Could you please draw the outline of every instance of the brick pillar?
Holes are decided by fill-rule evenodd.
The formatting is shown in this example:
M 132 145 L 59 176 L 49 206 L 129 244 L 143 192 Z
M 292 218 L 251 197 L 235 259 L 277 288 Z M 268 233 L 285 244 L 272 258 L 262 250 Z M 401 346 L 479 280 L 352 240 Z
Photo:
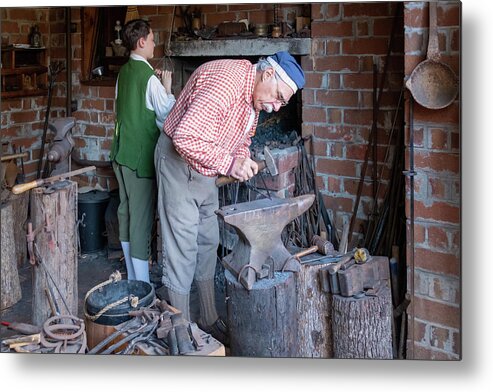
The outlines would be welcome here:
M 414 275 L 414 295 L 410 308 L 408 333 L 407 358 L 452 360 L 461 358 L 460 338 L 461 334 L 460 271 L 460 126 L 459 118 L 460 102 L 458 97 L 449 107 L 439 110 L 428 109 L 414 103 L 414 158 L 416 170 L 414 200 L 414 272 L 411 258 L 412 244 L 408 243 L 408 290 Z M 405 74 L 410 75 L 417 64 L 425 59 L 428 40 L 428 6 L 426 2 L 414 2 L 405 4 Z M 460 21 L 461 3 L 451 2 L 439 2 L 437 8 L 439 45 L 443 61 L 450 65 L 456 74 L 460 75 Z M 407 198 L 408 236 L 410 229 L 409 180 L 407 186 Z M 406 145 L 409 146 L 409 128 L 406 134 Z M 409 168 L 409 150 L 406 156 L 406 167 Z M 409 108 L 407 104 L 407 118 L 409 118 Z

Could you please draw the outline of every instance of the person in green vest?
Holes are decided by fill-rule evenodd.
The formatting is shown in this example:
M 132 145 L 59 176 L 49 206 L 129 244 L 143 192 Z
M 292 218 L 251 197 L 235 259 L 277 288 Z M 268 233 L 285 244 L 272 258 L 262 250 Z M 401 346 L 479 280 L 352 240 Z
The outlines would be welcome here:
M 115 130 L 110 157 L 119 186 L 120 203 L 118 209 L 119 235 L 124 255 L 128 279 L 150 282 L 148 261 L 151 253 L 151 237 L 156 208 L 156 186 L 154 162 L 154 152 L 157 140 L 163 127 L 164 121 L 175 103 L 175 98 L 171 92 L 172 75 L 170 71 L 154 70 L 147 60 L 153 58 L 155 45 L 153 32 L 148 22 L 141 19 L 128 21 L 123 28 L 123 43 L 130 51 L 129 61 L 122 66 L 118 76 L 115 93 L 116 105 L 116 115 Z

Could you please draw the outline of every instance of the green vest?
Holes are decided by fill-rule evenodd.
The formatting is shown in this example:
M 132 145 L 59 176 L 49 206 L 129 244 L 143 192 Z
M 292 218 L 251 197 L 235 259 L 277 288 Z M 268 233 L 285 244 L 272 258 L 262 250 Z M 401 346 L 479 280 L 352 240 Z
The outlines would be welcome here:
M 114 136 L 110 155 L 110 159 L 137 172 L 138 177 L 155 177 L 154 158 L 154 151 L 160 132 L 155 122 L 156 118 L 155 112 L 146 108 L 146 90 L 149 79 L 155 72 L 143 61 L 130 59 L 121 69 L 118 78 L 118 90 L 116 102 L 116 119 Z

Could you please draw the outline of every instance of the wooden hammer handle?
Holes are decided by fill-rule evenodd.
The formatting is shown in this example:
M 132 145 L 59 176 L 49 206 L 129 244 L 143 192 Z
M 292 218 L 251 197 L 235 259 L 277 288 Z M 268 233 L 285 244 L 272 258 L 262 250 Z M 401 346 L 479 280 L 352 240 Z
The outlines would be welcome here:
M 299 252 L 294 255 L 295 258 L 300 258 L 307 255 L 317 252 L 318 248 L 319 247 L 315 245 L 311 247 Z
M 12 193 L 15 194 L 19 194 L 29 190 L 40 186 L 44 184 L 44 180 L 43 179 L 39 179 L 30 182 L 16 185 L 12 188 Z
M 25 153 L 20 153 L 9 155 L 5 155 L 1 157 L 1 162 L 7 161 L 18 158 L 27 158 L 28 154 L 27 152 L 23 152 Z
M 230 176 L 220 176 L 216 179 L 215 183 L 217 187 L 221 187 L 225 185 L 233 183 L 237 181 L 239 181 L 235 178 Z M 256 162 L 258 166 L 258 170 L 259 172 L 264 169 L 265 169 L 266 165 L 266 161 L 256 161 Z
M 330 264 L 327 269 L 328 269 L 329 274 L 334 274 L 338 272 L 342 265 L 351 260 L 353 256 L 352 252 L 351 254 L 347 254 L 343 256 L 342 256 L 341 260 L 336 263 Z

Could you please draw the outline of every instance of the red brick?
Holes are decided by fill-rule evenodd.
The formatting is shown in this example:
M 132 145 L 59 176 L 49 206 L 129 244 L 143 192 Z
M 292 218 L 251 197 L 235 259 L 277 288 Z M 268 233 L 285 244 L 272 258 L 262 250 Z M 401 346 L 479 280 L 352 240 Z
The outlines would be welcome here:
M 353 202 L 352 198 L 348 198 L 338 197 L 323 195 L 324 203 L 325 207 L 328 209 L 333 211 L 334 213 L 338 211 L 348 212 L 352 210 L 353 204 Z
M 344 152 L 343 145 L 340 143 L 329 143 L 328 146 L 328 156 L 334 158 L 344 158 Z
M 311 26 L 312 32 L 313 37 L 353 37 L 353 25 L 351 21 L 347 22 L 318 22 L 314 21 Z
M 305 87 L 303 91 L 310 88 L 322 88 L 323 86 L 324 74 L 320 73 L 310 72 L 306 72 L 305 75 L 305 79 L 306 83 Z
M 414 122 L 431 122 L 439 124 L 442 123 L 448 123 L 459 124 L 459 115 L 460 111 L 459 104 L 456 99 L 452 104 L 447 107 L 443 109 L 438 109 L 434 110 L 425 108 L 418 104 L 414 104 Z
M 448 240 L 446 231 L 441 227 L 434 226 L 430 226 L 427 231 L 428 233 L 428 243 L 431 248 L 441 248 L 445 250 L 448 248 Z
M 331 91 L 320 90 L 316 92 L 316 103 L 322 105 L 330 106 L 351 107 L 358 107 L 358 91 L 343 91 L 345 90 L 335 91 L 331 90 Z
M 421 5 L 421 8 L 414 7 L 411 9 L 406 9 L 404 13 L 404 23 L 406 27 L 413 28 L 428 28 L 428 11 L 427 6 L 424 10 L 423 6 L 427 3 L 422 3 L 414 3 L 417 5 Z
M 460 26 L 460 14 L 461 4 L 460 3 L 456 4 L 439 5 L 437 8 L 437 26 Z
M 36 117 L 37 112 L 33 111 L 23 111 L 19 112 L 12 112 L 10 117 L 12 122 L 15 123 L 26 123 L 36 121 Z
M 447 353 L 436 350 L 426 347 L 419 346 L 415 345 L 414 350 L 414 357 L 407 359 L 428 360 L 442 360 L 440 361 L 449 360 L 457 360 L 458 358 L 452 354 Z M 411 349 L 407 348 L 408 352 Z
M 314 56 L 325 56 L 326 54 L 326 40 L 324 39 L 320 39 L 314 38 L 313 40 L 312 38 L 311 51 L 311 55 Z
M 452 335 L 452 348 L 453 352 L 460 355 L 462 350 L 461 349 L 461 334 L 457 332 L 453 332 Z
M 317 71 L 331 71 L 335 72 L 340 71 L 348 71 L 359 72 L 359 59 L 354 56 L 326 56 L 324 57 L 314 58 L 314 63 L 313 68 Z
M 104 102 L 103 100 L 93 99 L 82 99 L 81 101 L 81 105 L 80 109 L 98 110 L 103 111 L 104 109 Z
M 451 275 L 455 276 L 459 276 L 460 272 L 460 260 L 458 256 L 450 253 L 442 253 L 424 248 L 417 248 L 415 250 L 415 268 L 421 268 L 433 272 Z M 410 258 L 408 255 L 408 259 L 410 263 Z
M 261 23 L 272 23 L 273 17 L 273 11 L 271 10 L 264 10 L 262 11 L 253 11 L 249 13 L 250 17 L 250 23 L 256 24 Z M 234 17 L 233 19 L 230 20 L 234 20 Z
M 415 150 L 415 164 L 416 168 L 423 170 L 430 170 L 438 172 L 444 172 L 459 173 L 460 167 L 460 158 L 459 154 L 451 153 L 436 152 L 432 152 L 424 150 Z
M 276 159 L 277 166 L 279 173 L 287 172 L 297 167 L 300 154 L 299 154 L 297 149 L 295 150 L 289 149 L 282 149 L 280 154 L 274 156 L 275 161 Z
M 87 125 L 84 132 L 84 135 L 89 136 L 93 136 L 106 137 L 106 131 L 105 127 L 101 126 L 98 126 L 90 124 L 91 125 Z
M 415 217 L 418 219 L 426 219 L 443 222 L 456 224 L 460 223 L 460 207 L 457 205 L 452 205 L 448 203 L 439 201 L 434 202 L 430 205 L 427 205 L 418 200 L 419 201 L 415 201 Z
M 291 170 L 287 172 L 282 172 L 278 175 L 272 176 L 267 175 L 263 176 L 264 180 L 260 179 L 256 179 L 255 182 L 257 187 L 264 189 L 265 186 L 267 189 L 276 191 L 284 189 L 288 187 L 295 182 L 294 176 L 294 172 L 295 171 Z M 263 184 L 265 180 L 265 185 Z
M 386 54 L 387 52 L 388 42 L 387 38 L 380 38 L 370 37 L 368 38 L 344 39 L 342 43 L 342 53 L 345 54 L 373 54 L 371 55 Z
M 348 109 L 344 111 L 344 123 L 348 125 L 350 124 L 355 125 L 363 125 L 370 126 L 372 122 L 373 114 L 373 110 L 356 110 Z
M 302 115 L 304 123 L 305 122 L 313 122 L 318 123 L 316 122 L 326 123 L 327 121 L 326 110 L 325 108 L 315 107 L 305 107 L 303 111 L 303 115 Z
M 333 124 L 340 124 L 342 121 L 342 110 L 329 108 L 328 110 L 327 108 L 327 119 L 328 123 Z
M 355 89 L 359 90 L 364 89 L 373 89 L 373 75 L 365 73 L 366 74 L 361 73 L 357 74 L 346 74 L 342 75 L 343 87 L 347 89 Z
M 369 32 L 369 30 L 368 21 L 357 21 L 356 24 L 356 36 L 360 37 L 363 36 L 368 36 Z
M 440 199 L 445 200 L 449 198 L 448 191 L 448 187 L 444 180 L 439 178 L 430 178 L 428 181 L 430 192 L 429 191 L 430 196 L 434 199 Z
M 354 177 L 356 176 L 356 165 L 354 162 L 346 160 L 326 159 L 318 158 L 316 165 L 316 171 L 321 173 L 328 174 L 337 174 L 335 175 Z
M 348 127 L 340 126 L 315 126 L 313 130 L 315 136 L 321 138 L 330 140 L 334 140 L 350 142 L 354 140 L 355 136 L 357 136 L 357 131 L 352 128 Z
M 428 131 L 430 131 L 430 139 L 431 145 L 429 146 L 433 149 L 435 149 L 448 150 L 450 147 L 448 139 L 448 132 L 445 130 L 441 128 L 432 128 Z
M 423 244 L 425 241 L 425 239 L 426 227 L 421 225 L 420 224 L 415 222 L 414 229 L 414 239 L 415 243 L 419 244 Z
M 451 36 L 451 44 L 450 44 L 452 52 L 453 51 L 459 51 L 461 42 L 460 41 L 460 30 L 458 29 L 456 29 L 452 31 Z
M 340 41 L 330 40 L 326 42 L 326 48 L 325 50 L 327 55 L 337 55 L 341 54 L 341 45 Z
M 344 18 L 364 16 L 388 16 L 390 11 L 388 3 L 343 3 L 343 14 Z
M 341 192 L 342 191 L 341 186 L 342 181 L 339 177 L 329 176 L 327 178 L 327 190 L 332 193 L 334 193 L 336 194 Z
M 316 175 L 315 179 L 315 183 L 316 189 L 317 189 L 323 192 L 323 191 L 327 191 L 327 188 L 325 184 L 325 180 L 323 176 Z
M 345 178 L 344 178 L 342 182 L 343 182 L 343 190 L 345 194 L 352 195 L 356 195 L 358 190 L 359 184 L 360 183 L 359 179 Z M 366 197 L 364 196 L 370 197 L 372 194 L 373 190 L 372 185 L 370 182 L 366 181 L 363 184 L 362 189 L 361 196 Z
M 425 344 L 428 344 L 429 340 L 428 337 L 427 328 L 427 324 L 421 322 L 415 319 L 414 324 L 414 337 L 415 341 Z
M 414 305 L 415 317 L 425 320 L 428 320 L 438 324 L 449 326 L 453 328 L 460 328 L 460 308 L 441 303 L 431 300 L 425 299 L 427 298 L 414 297 Z
M 406 34 L 405 47 L 407 52 L 424 51 L 426 46 L 425 47 L 426 43 L 424 41 L 424 36 L 422 32 L 418 32 L 414 31 Z M 417 62 L 416 65 L 418 64 Z

